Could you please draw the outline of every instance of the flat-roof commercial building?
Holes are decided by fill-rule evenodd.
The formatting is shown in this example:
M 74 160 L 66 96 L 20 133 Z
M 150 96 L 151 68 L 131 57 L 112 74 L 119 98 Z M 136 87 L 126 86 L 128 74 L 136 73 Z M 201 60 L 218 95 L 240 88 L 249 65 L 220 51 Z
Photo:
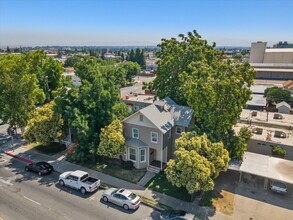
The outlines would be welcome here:
M 293 115 L 277 113 L 278 112 L 268 112 L 251 110 L 243 109 L 239 120 L 234 129 L 237 134 L 242 126 L 249 127 L 253 134 L 252 138 L 248 141 L 247 151 L 255 153 L 267 155 L 272 156 L 272 148 L 277 145 L 281 147 L 287 151 L 284 159 L 293 160 Z
M 284 80 L 293 79 L 293 48 L 269 48 L 271 49 L 266 48 L 267 44 L 266 42 L 255 42 L 251 44 L 250 58 L 249 62 L 256 72 L 256 78 L 261 79 L 273 79 Z

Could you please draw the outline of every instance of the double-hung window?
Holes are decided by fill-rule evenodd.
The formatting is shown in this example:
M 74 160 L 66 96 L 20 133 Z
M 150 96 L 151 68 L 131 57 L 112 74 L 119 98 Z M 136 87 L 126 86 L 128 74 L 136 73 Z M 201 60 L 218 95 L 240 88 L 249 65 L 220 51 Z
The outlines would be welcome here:
M 136 128 L 132 128 L 132 138 L 137 139 L 139 139 L 139 130 Z
M 176 127 L 176 134 L 181 134 L 182 132 L 182 128 L 180 127 Z
M 136 162 L 136 149 L 134 148 L 129 148 L 129 160 Z
M 140 162 L 146 162 L 146 149 L 140 149 Z
M 158 133 L 156 132 L 151 132 L 151 142 L 154 143 L 158 143 Z

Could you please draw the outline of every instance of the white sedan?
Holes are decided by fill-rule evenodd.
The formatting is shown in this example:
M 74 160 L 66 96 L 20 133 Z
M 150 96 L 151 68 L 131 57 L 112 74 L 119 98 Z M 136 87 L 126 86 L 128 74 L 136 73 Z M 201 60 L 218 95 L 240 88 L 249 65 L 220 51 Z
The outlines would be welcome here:
M 122 207 L 126 210 L 131 209 L 136 209 L 139 207 L 141 200 L 140 202 L 140 197 L 130 191 L 123 188 L 121 189 L 114 188 L 110 188 L 106 190 L 105 190 L 102 197 L 105 202 L 111 202 Z

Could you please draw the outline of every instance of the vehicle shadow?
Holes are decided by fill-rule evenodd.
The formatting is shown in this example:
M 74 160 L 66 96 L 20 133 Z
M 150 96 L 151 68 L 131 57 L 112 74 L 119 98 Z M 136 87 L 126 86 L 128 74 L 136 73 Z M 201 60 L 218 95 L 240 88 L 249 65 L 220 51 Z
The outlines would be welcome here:
M 38 185 L 43 185 L 49 187 L 54 185 L 58 178 L 56 174 L 54 173 L 47 174 L 40 176 L 36 173 L 29 171 L 25 171 L 25 168 L 26 164 L 12 158 L 5 164 L 5 167 L 12 171 L 15 175 L 16 177 L 14 181 L 20 183 L 20 182 L 29 181 L 36 181 L 40 184 Z
M 64 192 L 69 193 L 75 196 L 77 196 L 84 199 L 87 199 L 94 195 L 98 190 L 101 190 L 99 189 L 95 190 L 95 191 L 83 194 L 78 190 L 65 186 L 61 186 L 58 182 L 55 182 L 55 186 L 58 190 L 59 188 L 59 192 Z
M 137 211 L 140 207 L 136 208 L 138 209 L 132 210 L 133 209 L 125 210 L 124 208 L 110 202 L 105 202 L 101 197 L 100 201 L 101 203 L 107 206 L 107 208 L 112 208 L 118 210 L 127 214 L 132 214 Z

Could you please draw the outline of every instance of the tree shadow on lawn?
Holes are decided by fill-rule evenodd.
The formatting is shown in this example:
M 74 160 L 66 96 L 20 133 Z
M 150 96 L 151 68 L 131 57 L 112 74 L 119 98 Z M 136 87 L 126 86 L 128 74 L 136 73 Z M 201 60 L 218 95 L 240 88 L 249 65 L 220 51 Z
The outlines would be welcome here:
M 134 169 L 136 168 L 130 169 L 124 169 L 121 164 L 121 161 L 118 159 L 106 159 L 100 160 L 99 158 L 99 162 L 93 163 L 95 162 L 82 164 L 81 165 L 86 167 L 111 176 L 130 182 L 135 184 L 139 182 L 141 178 L 145 175 L 146 171 L 146 169 Z
M 64 144 L 56 143 L 55 142 L 47 145 L 43 145 L 38 143 L 33 143 L 29 149 L 32 150 L 51 156 L 52 156 L 65 150 L 66 150 L 66 146 Z M 24 147 L 26 147 L 25 145 Z M 27 147 L 29 147 L 28 145 Z

